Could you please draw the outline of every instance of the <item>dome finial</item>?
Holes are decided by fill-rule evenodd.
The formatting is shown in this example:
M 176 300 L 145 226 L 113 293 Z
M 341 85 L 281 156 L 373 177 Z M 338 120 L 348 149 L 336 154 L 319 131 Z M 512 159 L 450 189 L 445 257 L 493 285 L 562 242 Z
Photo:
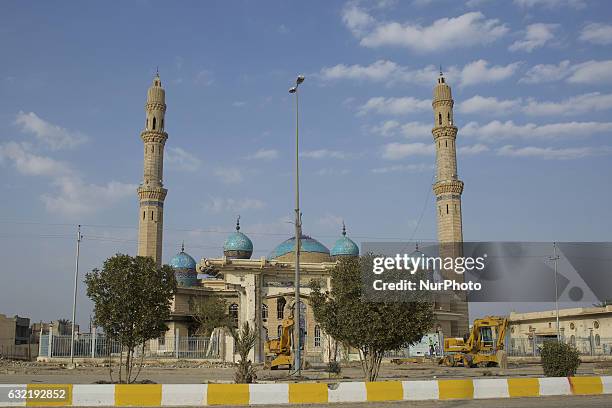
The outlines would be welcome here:
M 240 229 L 240 215 L 238 215 L 236 223 L 236 231 L 239 231 Z
M 439 75 L 442 76 L 443 76 L 442 66 L 440 63 L 439 68 Z
M 182 242 L 181 248 L 181 252 L 184 252 L 184 247 L 185 249 L 184 244 L 184 239 Z
M 415 250 L 418 251 L 419 251 L 419 245 L 417 241 L 415 244 Z
M 346 228 L 344 220 L 342 222 L 342 235 L 345 236 L 346 236 Z

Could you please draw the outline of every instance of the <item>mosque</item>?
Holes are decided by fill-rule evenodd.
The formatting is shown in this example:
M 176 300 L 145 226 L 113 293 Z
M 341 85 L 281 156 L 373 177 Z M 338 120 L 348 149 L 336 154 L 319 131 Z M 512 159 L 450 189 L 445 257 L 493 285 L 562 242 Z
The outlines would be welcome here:
M 168 262 L 175 270 L 178 287 L 173 303 L 168 335 L 190 336 L 196 328 L 192 313 L 193 304 L 200 299 L 213 296 L 226 300 L 229 314 L 238 325 L 246 321 L 260 333 L 252 357 L 254 362 L 262 362 L 265 356 L 264 345 L 266 339 L 279 337 L 281 322 L 292 310 L 294 299 L 295 237 L 291 237 L 277 245 L 266 258 L 252 259 L 254 245 L 251 239 L 241 231 L 239 216 L 234 230 L 223 243 L 223 253 L 217 258 L 203 258 L 198 262 L 183 249 Z M 161 265 L 164 201 L 168 191 L 163 184 L 163 153 L 168 134 L 165 130 L 165 92 L 158 73 L 147 93 L 145 129 L 140 133 L 144 145 L 144 178 L 138 189 L 139 215 L 138 255 L 151 257 Z M 450 88 L 445 82 L 444 76 L 440 73 L 433 97 L 434 125 L 432 132 L 437 154 L 437 174 L 433 188 L 436 198 L 439 243 L 462 243 L 461 198 L 464 183 L 458 179 L 455 142 L 458 128 L 453 125 L 453 101 Z M 318 280 L 323 288 L 330 288 L 330 271 L 342 257 L 359 257 L 359 246 L 348 236 L 344 224 L 341 234 L 330 250 L 313 237 L 302 235 L 300 253 L 301 281 L 300 300 L 302 337 L 305 361 L 322 359 L 328 341 L 314 317 L 308 302 L 310 280 Z M 434 303 L 435 323 L 433 331 L 448 336 L 460 336 L 468 330 L 467 302 L 440 296 Z

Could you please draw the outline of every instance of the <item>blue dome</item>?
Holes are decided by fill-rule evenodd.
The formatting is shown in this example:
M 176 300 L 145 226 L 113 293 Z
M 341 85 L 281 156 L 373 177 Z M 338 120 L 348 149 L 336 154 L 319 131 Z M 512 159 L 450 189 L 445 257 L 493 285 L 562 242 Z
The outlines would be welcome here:
M 253 245 L 251 240 L 242 232 L 237 231 L 230 234 L 225 241 L 223 247 L 224 251 L 234 250 L 235 251 L 253 251 Z
M 193 286 L 197 285 L 196 261 L 188 254 L 184 252 L 184 245 L 179 253 L 170 260 L 169 264 L 174 270 L 177 283 L 180 286 Z
M 337 240 L 334 246 L 331 250 L 331 256 L 359 256 L 359 249 L 357 244 L 349 238 L 344 236 Z
M 253 244 L 249 237 L 240 231 L 240 226 L 239 222 L 240 216 L 236 223 L 236 231 L 230 234 L 226 239 L 223 246 L 224 255 L 229 258 L 245 259 L 249 259 L 251 257 L 253 250 Z
M 317 240 L 306 235 L 302 235 L 300 240 L 301 244 L 301 252 L 320 253 L 329 255 L 330 251 L 322 244 Z M 291 237 L 280 244 L 268 255 L 267 259 L 275 259 L 280 257 L 284 255 L 295 251 L 295 237 Z
M 332 257 L 339 256 L 359 256 L 359 248 L 356 243 L 346 236 L 346 228 L 343 222 L 342 238 L 341 236 L 335 243 L 330 253 Z
M 176 255 L 170 260 L 169 265 L 175 269 L 183 269 L 196 270 L 196 261 L 188 254 L 182 251 Z

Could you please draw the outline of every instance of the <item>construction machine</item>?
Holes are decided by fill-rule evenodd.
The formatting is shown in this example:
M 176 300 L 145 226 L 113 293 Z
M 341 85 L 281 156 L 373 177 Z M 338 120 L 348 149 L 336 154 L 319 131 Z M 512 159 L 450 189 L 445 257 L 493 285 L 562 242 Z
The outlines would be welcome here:
M 475 320 L 468 338 L 465 340 L 462 338 L 446 338 L 444 341 L 444 349 L 445 355 L 438 363 L 451 367 L 462 365 L 466 367 L 505 366 L 505 354 L 504 349 L 505 335 L 508 324 L 507 318 L 495 316 L 487 316 L 487 317 Z
M 277 339 L 272 339 L 267 341 L 266 366 L 273 370 L 275 370 L 282 366 L 286 366 L 290 370 L 293 362 L 293 356 L 291 348 L 292 346 L 292 334 L 294 323 L 293 317 L 288 317 L 282 321 L 281 336 Z

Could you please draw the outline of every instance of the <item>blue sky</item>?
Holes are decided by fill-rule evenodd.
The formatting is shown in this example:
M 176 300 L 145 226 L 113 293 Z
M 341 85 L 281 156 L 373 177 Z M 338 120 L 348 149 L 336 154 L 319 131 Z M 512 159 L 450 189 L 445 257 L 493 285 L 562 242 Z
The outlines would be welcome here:
M 287 91 L 298 72 L 307 76 L 301 90 L 302 203 L 304 230 L 330 247 L 339 235 L 343 218 L 353 240 L 435 240 L 436 230 L 431 186 L 434 163 L 430 99 L 439 64 L 444 69 L 455 96 L 455 121 L 458 126 L 459 176 L 465 183 L 463 202 L 465 240 L 580 241 L 609 241 L 612 228 L 610 183 L 612 144 L 612 6 L 605 0 L 471 0 L 464 3 L 450 0 L 380 1 L 260 2 L 248 1 L 168 2 L 142 0 L 122 3 L 5 2 L 0 19 L 0 183 L 3 192 L 0 204 L 0 255 L 3 262 L 0 313 L 26 315 L 38 321 L 70 316 L 76 223 L 83 224 L 81 271 L 89 271 L 115 252 L 136 253 L 137 213 L 136 187 L 142 177 L 142 143 L 139 136 L 144 124 L 144 98 L 157 66 L 167 93 L 165 184 L 169 191 L 165 207 L 164 261 L 168 261 L 184 241 L 188 252 L 196 258 L 220 255 L 222 243 L 240 213 L 243 230 L 253 239 L 256 257 L 264 256 L 292 233 L 294 105 Z M 78 318 L 85 324 L 92 307 L 81 289 Z

